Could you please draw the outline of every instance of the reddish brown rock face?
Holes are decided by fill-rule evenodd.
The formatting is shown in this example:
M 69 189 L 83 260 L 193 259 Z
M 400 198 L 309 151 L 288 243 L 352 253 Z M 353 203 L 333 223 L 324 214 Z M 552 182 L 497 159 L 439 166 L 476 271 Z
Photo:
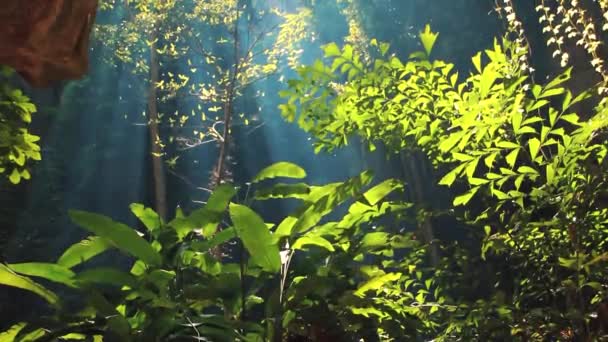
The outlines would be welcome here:
M 90 31 L 94 21 L 97 5 L 97 0 L 1 0 L 0 11 L 0 64 L 7 65 L 15 69 L 29 82 L 35 86 L 45 86 L 54 81 L 78 78 L 85 74 L 88 67 L 88 43 Z

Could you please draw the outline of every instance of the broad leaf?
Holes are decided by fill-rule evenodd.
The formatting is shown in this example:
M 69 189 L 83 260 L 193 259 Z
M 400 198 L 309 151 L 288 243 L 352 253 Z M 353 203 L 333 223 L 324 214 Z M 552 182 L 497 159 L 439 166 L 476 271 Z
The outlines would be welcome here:
M 205 206 L 206 209 L 213 212 L 222 213 L 226 210 L 231 200 L 237 192 L 236 188 L 229 184 L 222 184 L 215 189 L 211 195 Z
M 302 168 L 295 164 L 287 162 L 278 162 L 264 169 L 254 178 L 252 182 L 256 183 L 266 179 L 270 179 L 280 177 L 290 178 L 301 179 L 306 177 L 306 172 Z
M 366 234 L 363 238 L 361 242 L 362 247 L 365 248 L 386 247 L 389 245 L 389 234 L 385 232 L 372 232 Z
M 109 241 L 120 250 L 137 258 L 150 265 L 160 265 L 162 262 L 162 258 L 147 241 L 140 237 L 136 231 L 129 227 L 121 223 L 116 222 L 107 217 L 97 214 L 80 211 L 72 210 L 70 216 L 74 222 L 91 232 Z
M 145 226 L 150 232 L 154 232 L 161 227 L 161 220 L 157 213 L 151 208 L 146 208 L 143 204 L 134 203 L 129 206 L 132 212 Z
M 361 286 L 356 290 L 355 295 L 363 297 L 367 291 L 376 290 L 380 289 L 386 284 L 401 279 L 401 273 L 389 273 L 384 275 L 373 278 L 368 281 Z
M 428 57 L 431 53 L 434 45 L 437 39 L 439 34 L 437 33 L 432 32 L 431 29 L 430 25 L 426 25 L 424 31 L 420 32 L 419 36 L 422 44 Z
M 3 264 L 0 264 L 0 285 L 5 285 L 14 287 L 30 291 L 37 294 L 47 300 L 50 304 L 57 305 L 59 300 L 57 295 L 43 287 L 27 277 L 21 276 L 15 273 L 9 268 Z
M 364 197 L 370 205 L 375 205 L 383 199 L 392 192 L 396 190 L 402 189 L 403 187 L 402 183 L 394 179 L 389 179 L 375 186 L 363 194 Z
M 235 204 L 230 204 L 229 212 L 236 231 L 243 244 L 251 256 L 253 262 L 267 271 L 275 273 L 279 271 L 281 267 L 281 263 L 278 245 L 273 242 L 273 238 L 268 228 L 262 219 L 256 213 L 246 206 Z
M 73 267 L 87 261 L 92 258 L 102 253 L 108 249 L 114 247 L 109 240 L 96 236 L 92 236 L 71 246 L 66 250 L 58 260 L 56 264 L 69 268 Z
M 236 232 L 233 226 L 228 228 L 224 229 L 214 235 L 211 239 L 207 240 L 200 241 L 196 241 L 191 244 L 191 247 L 194 251 L 205 252 L 219 245 L 223 244 L 236 237 Z
M 51 281 L 69 286 L 74 287 L 74 279 L 75 273 L 68 268 L 57 264 L 47 263 L 22 263 L 18 264 L 8 264 L 7 266 L 15 272 L 23 275 L 43 278 Z
M 259 200 L 289 198 L 305 199 L 310 192 L 310 186 L 304 183 L 290 184 L 277 184 L 269 188 L 262 189 L 255 191 L 255 198 Z
M 478 191 L 480 187 L 478 186 L 473 188 L 466 193 L 462 195 L 458 196 L 454 199 L 453 204 L 455 206 L 466 205 Z
M 303 236 L 296 240 L 292 247 L 293 250 L 303 249 L 303 246 L 310 245 L 315 245 L 323 248 L 333 253 L 335 250 L 331 243 L 322 237 L 318 236 Z
M 532 159 L 534 160 L 539 152 L 541 143 L 540 142 L 537 138 L 533 138 L 528 141 L 530 154 Z
M 205 205 L 205 206 L 194 211 L 188 217 L 177 217 L 171 221 L 168 225 L 174 228 L 180 240 L 194 230 L 200 229 L 204 237 L 209 238 L 213 236 L 219 227 L 226 210 L 230 201 L 237 191 L 235 187 L 229 184 L 222 184 L 216 188 Z
M 95 268 L 83 271 L 76 276 L 76 281 L 84 283 L 99 284 L 106 284 L 118 287 L 128 286 L 134 289 L 137 285 L 137 279 L 132 275 L 114 268 L 103 267 L 101 268 Z
M 16 340 L 17 335 L 27 326 L 27 324 L 23 322 L 11 326 L 8 330 L 0 333 L 0 342 L 15 342 Z

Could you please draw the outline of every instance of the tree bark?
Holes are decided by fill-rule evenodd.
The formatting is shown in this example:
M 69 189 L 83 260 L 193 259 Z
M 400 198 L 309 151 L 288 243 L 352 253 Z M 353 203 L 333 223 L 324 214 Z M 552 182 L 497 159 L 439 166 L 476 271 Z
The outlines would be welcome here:
M 163 163 L 161 146 L 159 145 L 160 133 L 159 127 L 158 98 L 156 85 L 159 80 L 159 61 L 158 54 L 156 50 L 156 43 L 152 43 L 150 50 L 150 80 L 147 103 L 148 111 L 148 126 L 150 150 L 152 157 L 152 164 L 154 191 L 155 210 L 161 219 L 165 220 L 167 217 L 167 195 L 166 182 Z M 157 32 L 154 30 L 151 34 L 150 41 L 155 42 L 157 38 Z
M 220 144 L 220 150 L 214 175 L 215 180 L 211 189 L 225 181 L 228 171 L 226 166 L 229 154 L 232 135 L 231 127 L 234 108 L 234 104 L 236 88 L 236 83 L 238 80 L 238 73 L 240 72 L 239 49 L 239 24 L 240 18 L 239 14 L 240 8 L 240 1 L 237 1 L 236 9 L 237 13 L 237 17 L 234 26 L 233 36 L 234 40 L 233 52 L 234 56 L 234 65 L 230 81 L 226 90 L 226 101 L 224 104 L 224 127 Z
M 412 154 L 408 156 L 402 152 L 400 155 L 402 166 L 407 175 L 406 178 L 414 188 L 412 189 L 414 204 L 423 205 L 426 201 L 422 184 L 425 181 L 418 171 L 416 163 L 416 155 Z M 425 243 L 429 244 L 429 251 L 432 266 L 437 266 L 440 260 L 438 248 L 434 241 L 434 232 L 431 220 L 426 214 L 422 222 L 418 222 L 419 230 L 422 235 L 422 238 Z

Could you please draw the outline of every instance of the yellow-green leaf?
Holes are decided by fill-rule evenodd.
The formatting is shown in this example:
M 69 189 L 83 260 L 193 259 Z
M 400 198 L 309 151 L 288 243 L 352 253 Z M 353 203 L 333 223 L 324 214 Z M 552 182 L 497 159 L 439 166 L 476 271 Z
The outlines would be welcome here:
M 531 157 L 531 159 L 535 159 L 539 151 L 541 143 L 540 142 L 537 138 L 533 138 L 528 141 L 529 149 Z
M 249 253 L 253 262 L 267 271 L 275 273 L 279 271 L 281 267 L 281 261 L 278 247 L 273 238 L 268 228 L 262 219 L 252 210 L 245 206 L 231 203 L 229 207 L 230 216 L 238 236 Z
M 455 206 L 466 205 L 472 198 L 477 192 L 480 188 L 479 186 L 473 188 L 464 194 L 456 197 L 453 202 L 454 207 Z
M 280 177 L 301 179 L 306 177 L 306 172 L 302 168 L 295 164 L 287 162 L 278 162 L 264 169 L 253 179 L 253 183 L 259 182 L 263 180 L 268 179 Z

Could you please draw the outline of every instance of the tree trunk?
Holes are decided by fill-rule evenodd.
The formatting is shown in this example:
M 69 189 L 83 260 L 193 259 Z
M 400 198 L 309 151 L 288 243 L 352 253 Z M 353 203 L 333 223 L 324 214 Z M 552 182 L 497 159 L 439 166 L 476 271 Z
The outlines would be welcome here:
M 414 154 L 406 155 L 402 152 L 400 156 L 401 161 L 404 172 L 407 174 L 406 178 L 413 187 L 412 192 L 413 201 L 420 206 L 424 206 L 425 202 L 426 202 L 424 194 L 423 185 L 424 180 L 418 171 L 416 163 L 416 155 Z M 432 223 L 430 218 L 426 214 L 421 222 L 418 222 L 418 227 L 421 234 L 423 242 L 429 244 L 429 251 L 432 266 L 437 266 L 439 263 L 439 253 L 437 245 L 434 242 L 434 233 Z
M 239 48 L 239 25 L 240 17 L 239 13 L 240 7 L 240 1 L 237 1 L 236 7 L 237 17 L 235 22 L 233 34 L 234 44 L 233 48 L 234 60 L 234 65 L 230 81 L 226 90 L 226 99 L 224 105 L 224 127 L 220 144 L 220 150 L 214 174 L 214 180 L 212 183 L 211 191 L 216 186 L 224 182 L 229 174 L 227 164 L 229 158 L 232 133 L 231 127 L 234 108 L 234 102 L 236 95 L 236 89 L 238 78 L 238 74 L 240 71 Z
M 152 165 L 154 189 L 154 209 L 162 220 L 167 219 L 167 196 L 166 183 L 162 155 L 162 150 L 159 142 L 160 138 L 158 105 L 157 98 L 157 90 L 156 85 L 159 80 L 159 65 L 158 54 L 156 50 L 156 44 L 152 43 L 150 50 L 150 80 L 147 103 L 148 111 L 148 126 L 150 149 L 152 157 Z M 151 35 L 150 41 L 155 42 L 157 38 L 157 34 L 155 30 Z

